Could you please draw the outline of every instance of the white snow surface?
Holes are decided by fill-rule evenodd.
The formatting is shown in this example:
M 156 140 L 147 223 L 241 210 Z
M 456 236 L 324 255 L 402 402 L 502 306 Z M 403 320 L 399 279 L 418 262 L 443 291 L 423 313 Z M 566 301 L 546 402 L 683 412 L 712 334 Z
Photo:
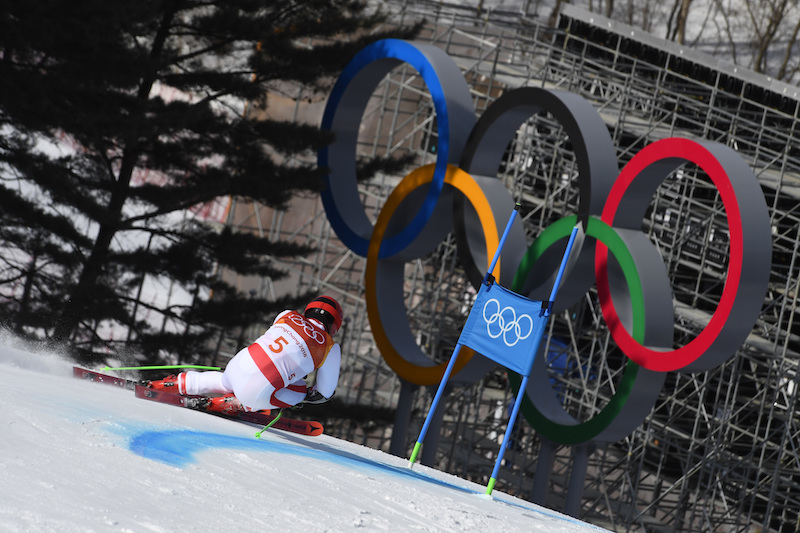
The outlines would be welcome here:
M 325 435 L 313 438 L 269 429 L 257 440 L 253 426 L 185 409 L 139 399 L 129 390 L 73 378 L 72 363 L 58 356 L 31 353 L 6 342 L 0 348 L 0 532 L 162 532 L 245 531 L 330 532 L 362 531 L 421 532 L 538 532 L 558 533 L 604 531 L 597 527 L 495 490 L 489 497 L 484 487 L 421 465 L 408 468 L 408 460 Z

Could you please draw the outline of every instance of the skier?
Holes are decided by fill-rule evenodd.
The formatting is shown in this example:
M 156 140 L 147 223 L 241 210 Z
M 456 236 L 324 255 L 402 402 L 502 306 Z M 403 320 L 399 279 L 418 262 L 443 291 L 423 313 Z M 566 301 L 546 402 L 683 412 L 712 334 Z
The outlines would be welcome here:
M 259 411 L 291 407 L 301 403 L 317 404 L 327 402 L 334 394 L 338 381 L 341 359 L 341 346 L 332 339 L 342 325 L 343 313 L 338 301 L 328 296 L 319 296 L 307 304 L 303 314 L 290 310 L 283 311 L 275 319 L 272 326 L 251 345 L 239 351 L 229 362 L 223 372 L 205 372 L 189 371 L 148 383 L 151 388 L 176 392 L 183 395 L 198 395 L 213 396 L 207 409 L 229 413 L 240 410 Z M 310 388 L 306 386 L 305 377 L 316 368 L 316 384 Z

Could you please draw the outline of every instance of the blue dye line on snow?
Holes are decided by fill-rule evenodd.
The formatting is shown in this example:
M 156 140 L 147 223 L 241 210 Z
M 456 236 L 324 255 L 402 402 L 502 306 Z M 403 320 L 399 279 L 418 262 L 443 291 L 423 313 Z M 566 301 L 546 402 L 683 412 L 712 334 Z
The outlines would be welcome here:
M 247 450 L 259 450 L 264 451 L 260 441 L 225 435 L 184 430 L 166 430 L 164 431 L 144 431 L 131 439 L 129 446 L 130 450 L 140 456 L 165 463 L 169 465 L 181 468 L 196 462 L 196 453 L 203 451 L 220 448 Z
M 196 462 L 198 452 L 221 448 L 252 451 L 279 453 L 321 460 L 347 466 L 351 468 L 358 467 L 376 469 L 402 476 L 414 478 L 464 492 L 475 493 L 475 491 L 433 478 L 407 468 L 402 468 L 374 461 L 339 450 L 333 452 L 307 448 L 293 444 L 189 430 L 145 430 L 136 435 L 130 440 L 129 449 L 140 456 L 181 468 Z
M 128 448 L 137 455 L 173 466 L 182 468 L 196 462 L 196 453 L 220 448 L 285 454 L 321 460 L 349 467 L 373 469 L 399 476 L 434 484 L 461 492 L 478 495 L 483 493 L 431 477 L 409 468 L 395 466 L 372 460 L 340 450 L 320 450 L 279 442 L 188 430 L 145 430 L 132 437 Z M 597 530 L 601 529 L 581 521 L 493 496 L 499 502 L 555 519 Z

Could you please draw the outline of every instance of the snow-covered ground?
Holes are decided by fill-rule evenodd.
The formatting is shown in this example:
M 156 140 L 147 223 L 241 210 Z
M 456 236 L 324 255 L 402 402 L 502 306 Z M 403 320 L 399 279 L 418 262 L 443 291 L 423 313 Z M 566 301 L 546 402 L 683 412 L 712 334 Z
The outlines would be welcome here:
M 72 378 L 72 363 L 56 356 L 35 354 L 13 347 L 6 341 L 0 350 L 0 532 L 92 532 L 96 531 L 145 532 L 263 531 L 318 532 L 366 531 L 475 532 L 590 532 L 602 529 L 496 491 L 489 498 L 483 487 L 420 465 L 409 470 L 406 460 L 325 435 L 310 438 L 269 429 L 257 440 L 254 427 L 185 409 L 136 399 L 131 391 Z

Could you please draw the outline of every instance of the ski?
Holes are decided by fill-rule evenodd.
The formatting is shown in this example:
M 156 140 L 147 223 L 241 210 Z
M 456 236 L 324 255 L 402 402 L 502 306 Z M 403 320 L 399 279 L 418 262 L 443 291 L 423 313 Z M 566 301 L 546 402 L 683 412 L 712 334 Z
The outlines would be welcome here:
M 104 374 L 77 366 L 73 366 L 73 373 L 74 377 L 100 383 L 124 388 L 132 391 L 138 382 L 137 381 Z
M 228 419 L 266 426 L 276 417 L 257 412 L 238 412 L 230 414 L 207 410 L 203 408 L 206 398 L 201 396 L 185 396 L 170 392 L 157 390 L 146 387 L 140 381 L 113 376 L 80 367 L 73 366 L 73 377 L 135 391 L 136 397 L 182 407 L 189 408 Z M 309 436 L 317 436 L 323 433 L 323 425 L 319 422 L 294 419 L 281 417 L 270 427 L 276 429 Z
M 204 409 L 204 397 L 190 396 L 185 396 L 166 391 L 152 389 L 138 384 L 134 387 L 136 397 L 171 405 L 189 408 L 228 419 L 251 423 L 265 426 L 274 420 L 275 416 L 257 412 L 239 412 L 228 414 Z M 294 419 L 281 417 L 270 427 L 277 429 L 309 436 L 318 436 L 324 431 L 321 422 Z
M 78 366 L 72 366 L 72 374 L 77 378 L 134 391 L 136 397 L 191 409 L 233 420 L 266 426 L 276 417 L 256 412 L 252 413 L 244 412 L 229 414 L 205 410 L 204 396 L 184 396 L 171 392 L 155 390 L 144 386 L 141 381 L 113 376 Z M 271 428 L 314 437 L 322 434 L 323 428 L 322 423 L 311 420 L 299 420 L 292 418 L 281 417 Z

